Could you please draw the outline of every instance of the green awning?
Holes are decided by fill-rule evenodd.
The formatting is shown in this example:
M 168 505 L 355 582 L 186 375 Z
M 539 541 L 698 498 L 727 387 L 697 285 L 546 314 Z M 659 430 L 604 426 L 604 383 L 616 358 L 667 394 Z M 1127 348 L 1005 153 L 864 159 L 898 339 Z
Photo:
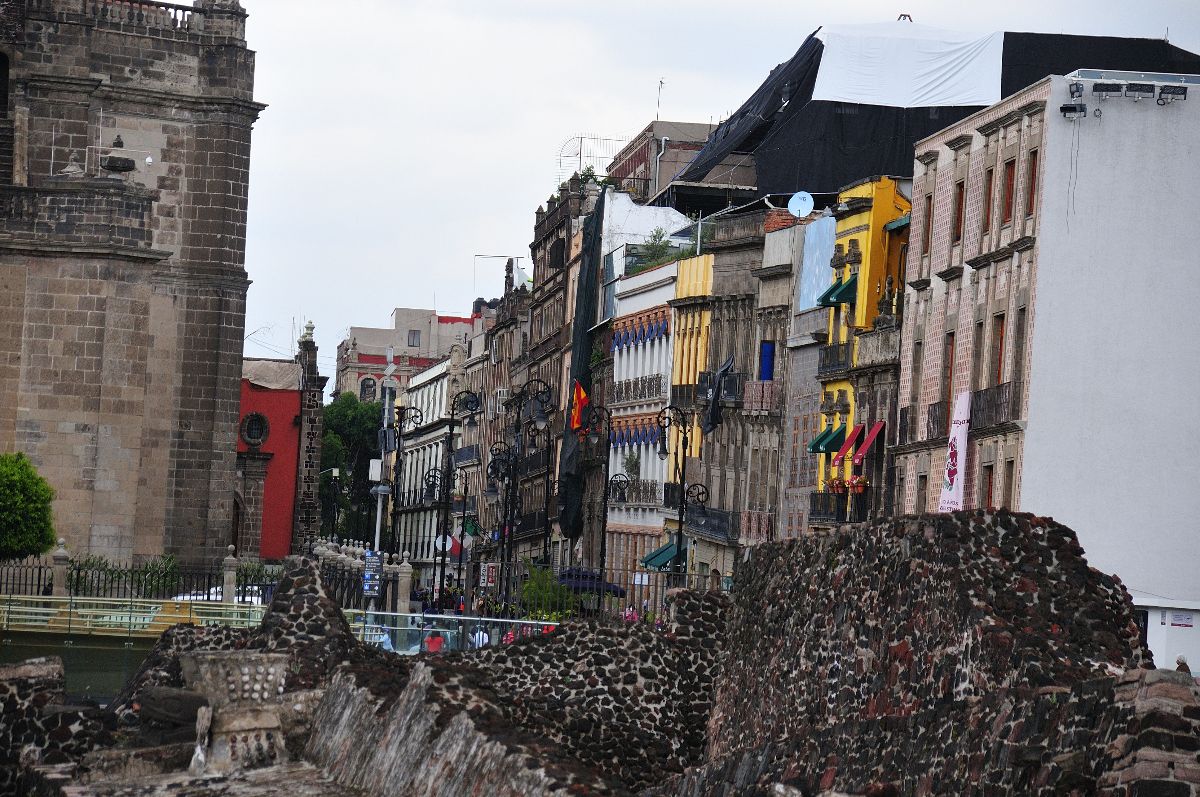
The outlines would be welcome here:
M 842 284 L 838 282 L 834 282 L 817 298 L 816 302 L 817 306 L 836 307 L 838 303 L 831 300 L 832 294 L 838 290 Z
M 910 225 L 911 219 L 911 214 L 906 214 L 884 225 L 884 229 L 889 232 L 897 230 Z
M 839 286 L 828 298 L 835 304 L 854 304 L 856 301 L 857 287 L 857 275 L 853 275 Z
M 663 571 L 669 568 L 676 556 L 677 549 L 675 543 L 668 543 L 655 550 L 641 559 L 641 563 L 645 568 L 655 571 Z
M 826 434 L 821 440 L 817 453 L 836 453 L 840 448 L 845 440 L 846 430 L 845 423 L 839 426 L 834 430 Z
M 823 449 L 821 447 L 826 437 L 832 434 L 834 430 L 831 425 L 817 434 L 808 444 L 807 449 L 810 454 L 821 453 Z

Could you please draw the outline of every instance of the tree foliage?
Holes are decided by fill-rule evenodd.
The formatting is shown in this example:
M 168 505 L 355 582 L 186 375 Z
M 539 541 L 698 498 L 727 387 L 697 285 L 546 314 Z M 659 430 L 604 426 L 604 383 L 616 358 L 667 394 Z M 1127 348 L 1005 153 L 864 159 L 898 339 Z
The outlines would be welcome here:
M 370 459 L 379 457 L 378 434 L 381 424 L 382 405 L 377 402 L 363 403 L 352 392 L 345 392 L 323 408 L 324 434 L 322 444 L 321 471 L 337 467 L 340 471 L 339 481 L 345 494 L 337 496 L 333 489 L 331 473 L 322 474 L 320 487 L 323 520 L 327 520 L 332 528 L 335 505 L 340 515 L 342 529 L 358 531 L 355 525 L 360 519 L 349 511 L 352 505 L 369 506 L 372 500 L 370 495 L 371 483 L 368 478 Z
M 54 545 L 55 539 L 51 505 L 54 498 L 54 491 L 23 453 L 0 454 L 0 559 L 11 559 L 44 553 Z

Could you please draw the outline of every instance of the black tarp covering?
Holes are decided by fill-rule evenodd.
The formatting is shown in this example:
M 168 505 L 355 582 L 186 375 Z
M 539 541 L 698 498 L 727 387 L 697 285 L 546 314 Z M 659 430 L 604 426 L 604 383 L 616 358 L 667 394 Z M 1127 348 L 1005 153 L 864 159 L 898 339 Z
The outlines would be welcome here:
M 579 381 L 588 395 L 592 395 L 591 370 L 591 357 L 593 346 L 591 328 L 596 318 L 603 258 L 602 243 L 604 209 L 607 189 L 603 187 L 594 208 L 584 223 L 580 270 L 576 288 L 574 322 L 572 329 L 570 379 Z M 564 536 L 573 540 L 581 534 L 583 529 L 583 509 L 584 477 L 580 436 L 565 428 L 563 435 L 559 463 L 559 497 L 560 527 Z M 570 418 L 573 410 L 574 394 L 573 381 L 568 385 L 568 404 L 566 418 Z
M 754 152 L 759 193 L 834 192 L 853 182 L 874 175 L 911 176 L 915 143 L 979 110 L 983 106 L 952 106 L 907 108 L 811 100 L 823 49 L 815 33 L 808 37 L 792 59 L 776 68 L 734 115 L 717 127 L 704 147 L 679 178 L 697 182 L 732 152 Z M 1031 33 L 1004 33 L 1000 94 L 1005 97 L 1051 74 L 1067 74 L 1081 68 L 1200 74 L 1200 56 L 1160 40 Z M 792 98 L 786 106 L 781 102 L 786 89 Z

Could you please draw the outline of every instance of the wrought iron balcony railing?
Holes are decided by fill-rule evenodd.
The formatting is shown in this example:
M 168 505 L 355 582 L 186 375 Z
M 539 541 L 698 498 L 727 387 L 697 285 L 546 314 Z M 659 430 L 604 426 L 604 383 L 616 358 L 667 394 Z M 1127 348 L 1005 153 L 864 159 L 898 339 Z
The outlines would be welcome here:
M 610 401 L 610 405 L 666 400 L 668 394 L 668 380 L 664 374 L 652 374 L 614 382 L 613 388 L 613 397 Z
M 971 416 L 971 430 L 986 428 L 1021 419 L 1021 404 L 1022 382 L 1010 381 L 992 387 L 977 391 L 972 395 Z
M 622 493 L 614 484 L 609 486 L 609 507 L 616 505 L 649 506 L 662 506 L 664 493 L 662 483 L 656 480 L 635 479 L 630 482 Z
M 458 447 L 453 454 L 453 463 L 455 467 L 477 464 L 480 462 L 480 447 L 477 443 Z
M 852 358 L 853 342 L 849 342 L 822 346 L 818 352 L 818 366 L 817 370 L 818 376 L 848 370 L 852 364 Z

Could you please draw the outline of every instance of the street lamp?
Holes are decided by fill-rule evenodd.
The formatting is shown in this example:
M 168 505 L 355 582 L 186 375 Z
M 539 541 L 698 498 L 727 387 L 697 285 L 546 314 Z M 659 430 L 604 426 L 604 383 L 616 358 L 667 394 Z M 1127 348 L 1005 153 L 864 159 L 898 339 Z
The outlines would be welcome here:
M 393 487 L 391 521 L 391 545 L 394 554 L 399 535 L 400 495 L 402 480 L 404 441 L 403 435 L 405 426 L 418 427 L 424 424 L 423 413 L 418 407 L 396 406 L 395 411 L 396 444 L 395 459 L 393 463 Z M 406 538 L 403 548 L 407 550 L 412 550 Z
M 466 425 L 473 429 L 477 424 L 474 416 L 480 409 L 482 402 L 479 394 L 469 390 L 462 390 L 455 394 L 449 401 L 448 425 L 441 480 L 442 494 L 441 516 L 438 528 L 439 533 L 438 542 L 441 564 L 441 573 L 438 596 L 439 604 L 444 603 L 451 536 L 451 498 L 450 494 L 455 478 L 454 464 L 453 460 L 455 423 L 460 409 L 466 413 Z M 459 473 L 465 481 L 465 472 L 461 471 Z
M 658 421 L 661 431 L 658 453 L 660 460 L 666 460 L 669 455 L 667 437 L 671 427 L 678 427 L 681 435 L 680 444 L 675 453 L 679 492 L 678 521 L 676 536 L 676 549 L 672 564 L 672 571 L 678 586 L 684 571 L 683 546 L 683 533 L 688 502 L 698 505 L 701 509 L 702 514 L 706 514 L 705 506 L 709 496 L 707 488 L 699 484 L 688 485 L 686 479 L 687 459 L 690 448 L 690 436 L 694 418 L 693 414 L 674 405 L 669 405 L 659 412 Z
M 488 487 L 485 491 L 485 497 L 490 506 L 499 508 L 500 529 L 499 546 L 500 569 L 498 590 L 502 597 L 502 608 L 507 609 L 509 594 L 508 561 L 508 549 L 511 544 L 512 518 L 516 504 L 516 455 L 510 446 L 501 441 L 490 445 L 487 472 Z
M 605 444 L 602 453 L 604 461 L 603 490 L 603 503 L 600 527 L 600 569 L 602 582 L 607 580 L 607 513 L 610 484 L 610 452 L 608 443 L 612 420 L 612 412 L 602 405 L 596 404 L 589 407 L 586 421 L 587 439 L 594 446 L 599 446 L 602 440 Z M 629 479 L 625 477 L 625 487 L 627 487 Z
M 539 378 L 530 378 L 509 397 L 507 404 L 515 410 L 512 434 L 515 445 L 514 462 L 521 462 L 527 454 L 537 451 L 537 441 L 531 435 L 529 441 L 522 433 L 522 425 L 525 420 L 525 407 L 533 403 L 531 414 L 533 430 L 546 433 L 546 467 L 544 491 L 543 543 L 542 559 L 548 566 L 551 533 L 549 505 L 553 450 L 550 437 L 548 412 L 556 410 L 553 401 L 554 391 L 549 384 Z M 514 474 L 514 482 L 519 478 L 519 472 Z M 510 505 L 510 511 L 515 507 Z

